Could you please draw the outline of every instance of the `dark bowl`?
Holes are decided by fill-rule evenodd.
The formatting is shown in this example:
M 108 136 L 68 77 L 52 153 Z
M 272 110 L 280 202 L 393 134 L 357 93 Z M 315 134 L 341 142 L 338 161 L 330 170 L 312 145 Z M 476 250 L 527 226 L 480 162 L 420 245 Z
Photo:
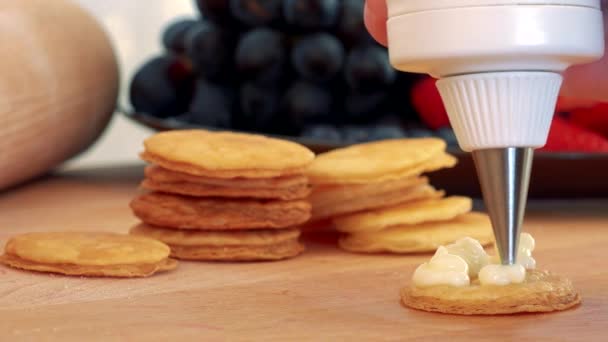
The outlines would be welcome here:
M 604 153 L 593 154 L 579 153 L 563 153 L 537 152 L 535 156 L 530 185 L 529 194 L 530 198 L 550 199 L 555 198 L 608 198 L 608 154 Z M 458 157 L 459 161 L 457 167 L 440 171 L 429 175 L 434 186 L 438 188 L 445 189 L 448 194 L 459 194 L 480 198 L 481 194 L 473 161 L 470 155 L 458 149 L 450 149 L 450 153 Z M 180 129 L 190 129 L 195 128 L 211 130 L 218 130 L 217 128 L 194 125 L 171 119 L 161 119 L 144 114 L 126 110 L 122 110 L 123 114 L 133 121 L 158 131 Z M 346 146 L 347 145 L 334 142 L 289 136 L 273 135 L 265 134 L 270 136 L 300 143 L 319 153 Z

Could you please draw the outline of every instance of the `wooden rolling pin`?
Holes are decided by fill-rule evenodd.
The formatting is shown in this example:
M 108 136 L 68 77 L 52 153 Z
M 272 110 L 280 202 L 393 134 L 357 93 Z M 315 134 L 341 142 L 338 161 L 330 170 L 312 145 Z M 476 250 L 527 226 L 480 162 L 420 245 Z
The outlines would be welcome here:
M 108 37 L 97 21 L 82 9 L 68 0 L 0 0 L 0 95 L 0 190 L 22 182 L 45 173 L 67 159 L 81 152 L 94 142 L 107 125 L 116 105 L 119 83 L 117 60 Z

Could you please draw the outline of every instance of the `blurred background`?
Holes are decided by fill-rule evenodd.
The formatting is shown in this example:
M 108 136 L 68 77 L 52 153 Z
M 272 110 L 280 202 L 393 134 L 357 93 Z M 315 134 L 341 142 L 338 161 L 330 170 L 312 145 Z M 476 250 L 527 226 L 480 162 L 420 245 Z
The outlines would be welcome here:
M 100 20 L 113 40 L 120 63 L 121 90 L 119 104 L 125 112 L 139 114 L 133 118 L 144 124 L 139 126 L 121 115 L 115 116 L 110 127 L 92 149 L 68 163 L 68 167 L 114 164 L 132 160 L 139 150 L 141 140 L 150 132 L 145 125 L 161 128 L 181 128 L 190 125 L 252 131 L 294 137 L 309 145 L 314 142 L 331 147 L 387 138 L 439 136 L 456 149 L 457 144 L 432 79 L 396 71 L 389 65 L 386 49 L 376 44 L 364 28 L 362 20 L 363 0 L 322 1 L 244 0 L 156 0 L 144 6 L 139 2 L 76 0 Z M 608 105 L 583 103 L 580 108 L 562 99 L 558 105 L 557 116 L 545 151 L 554 152 L 608 153 Z
M 98 18 L 112 38 L 120 62 L 121 76 L 120 103 L 128 103 L 128 87 L 130 79 L 137 68 L 152 55 L 159 53 L 162 49 L 160 42 L 160 36 L 165 25 L 176 18 L 185 16 L 192 17 L 195 13 L 193 0 L 152 0 L 153 7 L 138 1 L 106 0 L 75 0 Z M 83 154 L 68 163 L 66 167 L 70 168 L 117 164 L 135 160 L 141 149 L 141 141 L 152 132 L 141 125 L 137 124 L 121 115 L 115 115 L 109 127 L 93 147 Z
M 155 1 L 143 10 L 141 5 L 115 1 L 98 2 L 90 0 L 78 0 L 82 5 L 99 18 L 114 41 L 121 67 L 121 88 L 119 105 L 124 113 L 135 114 L 133 118 L 144 125 L 136 125 L 118 114 L 100 141 L 86 153 L 68 163 L 67 167 L 106 165 L 132 160 L 139 148 L 139 141 L 149 133 L 145 125 L 155 128 L 181 128 L 190 125 L 247 131 L 293 137 L 317 150 L 355 143 L 391 138 L 439 136 L 455 147 L 456 142 L 432 79 L 420 83 L 422 76 L 397 72 L 389 63 L 387 50 L 372 39 L 363 24 L 363 0 L 296 1 L 204 0 Z
M 110 167 L 136 161 L 143 140 L 157 129 L 196 127 L 236 130 L 278 135 L 299 141 L 318 151 L 350 144 L 390 138 L 437 136 L 445 140 L 461 161 L 458 167 L 439 177 L 445 188 L 464 193 L 478 193 L 471 157 L 460 153 L 434 80 L 426 76 L 398 72 L 389 65 L 387 49 L 373 41 L 363 24 L 363 0 L 155 0 L 151 2 L 111 0 L 71 0 L 79 4 L 98 19 L 112 41 L 120 69 L 120 88 L 117 114 L 94 145 L 81 154 L 76 154 L 94 140 L 114 106 L 116 70 L 104 37 L 99 31 L 68 36 L 58 30 L 46 37 L 44 19 L 34 35 L 46 38 L 50 45 L 45 51 L 43 44 L 15 48 L 24 44 L 23 33 L 15 30 L 19 25 L 7 24 L 7 38 L 2 49 L 28 52 L 27 58 L 43 54 L 51 61 L 64 85 L 63 98 L 59 101 L 49 86 L 3 94 L 13 102 L 0 106 L 9 116 L 0 117 L 0 126 L 13 127 L 0 134 L 0 189 L 41 175 L 76 153 L 62 168 Z M 558 104 L 547 146 L 537 155 L 531 193 L 540 196 L 595 196 L 608 194 L 608 180 L 602 173 L 608 163 L 608 104 L 572 101 L 562 98 Z M 8 3 L 30 15 L 43 6 L 64 14 L 74 28 L 87 27 L 82 15 L 67 16 L 60 5 L 39 0 L 29 0 L 22 3 Z M 11 62 L 2 64 L 7 83 L 22 85 L 36 81 L 17 71 L 21 58 L 15 53 Z M 78 63 L 72 61 L 105 50 L 105 55 Z M 47 140 L 35 139 L 42 134 L 56 145 L 50 150 Z M 25 115 L 13 109 L 24 107 L 23 102 L 29 106 Z M 64 46 L 55 44 L 55 39 L 64 39 Z M 82 45 L 73 44 L 73 39 L 82 39 Z M 96 73 L 96 77 L 82 76 L 87 72 Z M 97 41 L 85 41 L 95 33 Z M 73 55 L 67 59 L 62 55 L 65 51 Z M 64 115 L 52 115 L 54 109 Z M 40 97 L 49 103 L 37 102 Z

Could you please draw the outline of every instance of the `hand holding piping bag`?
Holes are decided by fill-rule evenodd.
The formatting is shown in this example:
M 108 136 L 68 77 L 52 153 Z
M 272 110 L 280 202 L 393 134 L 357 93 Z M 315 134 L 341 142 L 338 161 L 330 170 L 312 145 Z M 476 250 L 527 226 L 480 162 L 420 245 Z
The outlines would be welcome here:
M 583 101 L 595 101 L 608 102 L 608 54 L 600 61 L 586 65 L 571 67 L 565 74 L 565 80 L 562 89 L 562 97 L 576 99 L 577 104 Z M 387 45 L 387 34 L 386 30 L 387 10 L 386 0 L 366 0 L 365 11 L 365 20 L 366 26 L 373 37 L 381 44 Z M 602 0 L 605 17 L 608 13 L 608 0 Z M 608 25 L 608 20 L 603 24 Z
M 543 149 L 548 151 L 567 152 L 608 152 L 608 53 L 599 61 L 591 64 L 579 65 L 569 68 L 564 74 L 564 81 L 557 106 L 556 113 L 568 113 L 567 120 L 561 117 L 555 117 L 547 144 Z M 418 83 L 413 89 L 411 94 L 413 105 L 417 110 L 422 120 L 429 128 L 438 129 L 450 125 L 449 120 L 433 78 L 427 77 Z M 386 26 L 387 16 L 387 7 L 386 0 L 366 0 L 365 15 L 365 23 L 372 36 L 379 42 L 384 45 L 388 43 Z M 608 0 L 602 0 L 605 18 L 608 13 Z M 608 17 L 603 23 L 608 31 Z

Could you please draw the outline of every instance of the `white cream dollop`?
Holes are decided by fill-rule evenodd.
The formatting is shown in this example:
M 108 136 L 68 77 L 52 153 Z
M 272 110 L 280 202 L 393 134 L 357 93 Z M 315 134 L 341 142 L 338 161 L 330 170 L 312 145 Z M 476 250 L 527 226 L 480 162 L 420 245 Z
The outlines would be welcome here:
M 465 237 L 456 241 L 456 242 L 445 247 L 450 254 L 459 256 L 465 260 L 469 267 L 468 274 L 470 278 L 475 278 L 481 269 L 488 264 L 490 258 L 479 241 L 469 237 Z
M 517 256 L 517 264 L 522 265 L 525 269 L 530 270 L 536 268 L 536 260 L 532 257 L 532 253 L 535 248 L 535 239 L 528 233 L 521 233 L 520 238 L 518 251 Z M 492 259 L 492 263 L 496 264 L 500 264 L 500 259 L 498 255 L 495 255 Z
M 446 285 L 458 287 L 468 286 L 470 284 L 469 271 L 469 267 L 466 261 L 458 255 L 450 254 L 446 247 L 440 246 L 430 261 L 419 266 L 414 273 L 413 278 L 414 285 L 417 287 L 427 287 L 439 285 Z
M 498 285 L 502 286 L 515 283 L 525 282 L 526 270 L 536 268 L 536 260 L 531 256 L 535 248 L 535 240 L 529 233 L 522 233 L 520 237 L 517 264 L 513 265 L 501 265 L 498 256 L 490 257 L 485 251 L 482 245 L 477 240 L 470 238 L 463 238 L 450 245 L 439 247 L 430 261 L 419 266 L 414 273 L 413 278 L 414 285 L 418 287 L 428 287 L 438 285 L 446 285 L 458 287 L 470 286 L 471 279 L 478 278 L 481 285 Z
M 520 235 L 519 248 L 517 258 L 517 263 L 521 265 L 526 269 L 536 269 L 536 260 L 532 257 L 532 253 L 535 248 L 535 241 L 533 237 L 528 233 L 523 233 Z
M 482 268 L 478 274 L 478 278 L 481 285 L 497 285 L 502 286 L 517 283 L 521 283 L 525 280 L 526 270 L 521 264 L 507 265 L 490 264 Z

